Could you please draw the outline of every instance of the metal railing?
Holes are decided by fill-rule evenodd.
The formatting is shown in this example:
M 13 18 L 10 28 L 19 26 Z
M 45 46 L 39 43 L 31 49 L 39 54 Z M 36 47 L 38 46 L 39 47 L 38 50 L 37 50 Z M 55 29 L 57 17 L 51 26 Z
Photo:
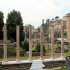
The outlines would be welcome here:
M 70 70 L 70 56 L 66 56 L 66 70 Z

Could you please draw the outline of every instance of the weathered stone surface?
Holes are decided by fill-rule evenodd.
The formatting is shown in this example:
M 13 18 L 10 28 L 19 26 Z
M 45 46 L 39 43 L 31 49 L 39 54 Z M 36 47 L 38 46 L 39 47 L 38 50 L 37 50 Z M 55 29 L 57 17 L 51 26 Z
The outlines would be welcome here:
M 4 65 L 3 66 L 1 61 L 0 64 L 0 70 L 30 70 L 32 63 L 28 63 L 16 64 Z
M 66 61 L 52 61 L 50 62 L 44 62 L 42 63 L 46 66 L 42 68 L 45 68 L 43 69 L 48 68 L 53 68 L 58 67 L 62 67 L 66 66 L 65 63 L 66 65 Z
M 41 24 L 40 31 L 40 58 L 42 61 L 43 57 L 43 26 Z
M 51 59 L 54 59 L 54 26 L 52 24 L 51 36 Z
M 55 53 L 61 53 L 61 46 L 57 46 L 56 50 L 55 48 Z
M 33 60 L 32 59 L 32 27 L 33 26 L 29 25 L 29 61 Z
M 64 58 L 64 26 L 61 26 L 61 58 Z
M 2 61 L 6 62 L 7 60 L 7 27 L 5 23 L 4 28 L 4 60 Z
M 18 24 L 16 27 L 16 37 L 17 45 L 16 50 L 16 54 L 17 58 L 16 56 L 16 61 L 19 61 L 20 59 L 20 49 L 19 51 L 20 43 L 20 28 Z

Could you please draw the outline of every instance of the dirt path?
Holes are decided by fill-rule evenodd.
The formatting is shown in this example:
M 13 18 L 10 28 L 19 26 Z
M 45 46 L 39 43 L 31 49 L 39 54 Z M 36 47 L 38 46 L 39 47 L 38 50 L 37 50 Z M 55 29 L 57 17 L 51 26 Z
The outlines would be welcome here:
M 46 53 L 46 56 L 44 56 L 44 59 L 50 59 L 51 57 L 51 53 Z M 60 58 L 61 57 L 61 53 L 55 53 L 54 56 L 54 58 Z M 8 61 L 15 61 L 16 59 L 16 57 L 11 57 L 13 58 L 8 58 Z M 20 60 L 28 60 L 30 58 L 28 57 L 20 57 Z M 33 56 L 32 58 L 33 60 L 38 59 L 40 59 L 40 56 Z M 3 61 L 3 59 L 0 59 L 0 61 Z M 65 53 L 64 56 L 65 57 L 66 57 Z

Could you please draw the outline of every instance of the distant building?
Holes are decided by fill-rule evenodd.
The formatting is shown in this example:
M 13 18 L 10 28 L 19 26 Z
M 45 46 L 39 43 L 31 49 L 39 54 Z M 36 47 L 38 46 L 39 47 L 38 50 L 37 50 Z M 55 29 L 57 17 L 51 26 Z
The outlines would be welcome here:
M 57 20 L 50 21 L 52 26 L 53 24 L 54 26 L 54 31 L 59 32 L 61 32 L 61 27 L 63 24 L 64 28 L 64 33 L 66 33 L 66 20 L 61 19 Z M 51 30 L 51 25 L 50 28 Z
M 25 33 L 25 37 L 28 38 L 29 38 L 29 25 L 31 24 L 26 25 L 24 26 L 24 30 L 23 30 Z M 34 26 L 32 26 L 32 31 L 34 28 Z
M 66 20 L 66 16 L 63 16 L 63 20 Z
M 61 26 L 64 26 L 64 35 L 68 34 L 67 33 L 66 24 L 66 18 L 65 17 L 62 19 L 57 19 L 49 22 L 49 26 L 50 24 L 49 29 L 49 38 L 51 38 L 51 26 L 54 25 L 54 32 L 56 32 L 60 34 L 61 33 Z M 60 35 L 58 36 L 61 37 Z

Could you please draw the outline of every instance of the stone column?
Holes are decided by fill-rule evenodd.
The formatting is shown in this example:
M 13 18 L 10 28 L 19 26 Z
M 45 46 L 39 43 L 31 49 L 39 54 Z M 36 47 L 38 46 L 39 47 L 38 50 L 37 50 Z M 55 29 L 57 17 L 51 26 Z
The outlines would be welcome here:
M 4 58 L 3 62 L 7 62 L 7 28 L 5 23 L 3 28 L 4 30 Z
M 26 31 L 25 34 L 25 41 L 27 39 L 26 36 Z
M 61 27 L 61 59 L 65 58 L 64 57 L 64 29 L 63 31 L 64 27 L 62 25 Z
M 26 36 L 26 26 L 25 29 L 25 41 L 27 39 Z
M 29 25 L 29 61 L 32 61 L 32 27 L 33 26 Z
M 54 59 L 54 25 L 52 25 L 51 36 L 51 59 Z
M 51 22 L 49 20 L 49 44 L 51 39 L 51 35 L 50 28 Z
M 40 60 L 43 60 L 43 26 L 41 24 L 40 31 Z
M 17 44 L 16 42 L 17 45 L 16 50 L 16 54 L 17 56 L 16 61 L 20 61 L 20 47 L 19 49 L 20 45 L 20 29 L 18 24 L 16 27 L 16 40 Z
M 35 38 L 36 44 L 37 46 L 37 36 L 35 34 Z
M 67 25 L 66 24 L 67 30 L 67 37 L 70 42 L 70 13 L 69 13 L 67 14 L 66 15 L 66 23 Z

